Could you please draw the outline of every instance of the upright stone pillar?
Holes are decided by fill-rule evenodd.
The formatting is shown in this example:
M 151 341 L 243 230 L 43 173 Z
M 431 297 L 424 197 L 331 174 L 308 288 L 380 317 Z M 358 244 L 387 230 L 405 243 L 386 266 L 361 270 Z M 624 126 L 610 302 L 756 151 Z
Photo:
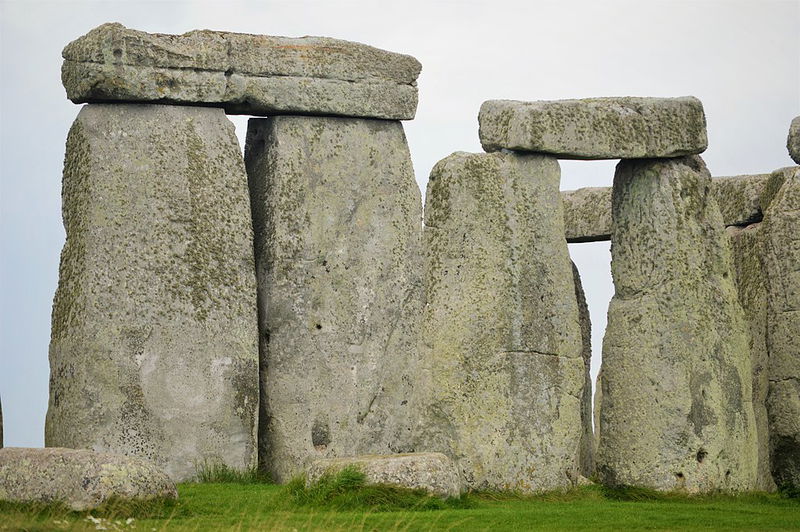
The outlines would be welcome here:
M 746 327 L 731 273 L 731 258 L 719 210 L 710 193 L 710 175 L 699 157 L 691 156 L 672 159 L 623 160 L 617 167 L 613 189 L 612 270 L 616 291 L 609 308 L 607 329 L 603 347 L 602 392 L 598 470 L 602 482 L 613 485 L 639 485 L 661 490 L 684 489 L 693 492 L 754 489 L 758 458 L 752 399 L 752 374 Z
M 763 230 L 765 242 L 764 261 L 768 290 L 769 307 L 767 332 L 769 359 L 769 388 L 767 403 L 770 433 L 770 448 L 773 478 L 780 488 L 797 490 L 800 486 L 800 168 L 794 167 L 773 172 L 767 189 L 775 192 L 765 212 Z
M 249 120 L 246 157 L 254 221 L 261 339 L 261 384 L 260 465 L 282 482 L 301 472 L 313 459 L 406 451 L 410 446 L 409 401 L 415 379 L 418 325 L 422 310 L 420 237 L 422 217 L 420 192 L 416 183 L 402 125 L 396 121 L 325 117 L 284 116 Z
M 584 384 L 581 402 L 581 419 L 583 430 L 580 455 L 581 474 L 587 478 L 593 475 L 595 466 L 594 462 L 595 446 L 593 426 L 593 407 L 592 384 L 590 373 L 591 367 L 591 320 L 587 302 L 577 266 L 572 262 L 572 266 L 575 289 L 575 294 L 579 311 L 582 347 L 582 355 L 584 363 Z
M 44 443 L 50 447 L 84 448 L 138 456 L 154 461 L 175 480 L 189 479 L 204 462 L 216 462 L 241 470 L 255 463 L 255 431 L 258 396 L 256 289 L 252 250 L 252 233 L 244 167 L 233 126 L 220 109 L 158 105 L 93 104 L 83 107 L 71 129 L 67 142 L 63 187 L 63 215 L 67 238 L 61 257 L 60 278 L 54 302 L 50 351 L 50 398 Z
M 582 420 L 585 380 L 580 320 L 573 275 L 564 235 L 563 213 L 559 191 L 560 170 L 557 160 L 549 156 L 506 153 L 472 154 L 457 152 L 439 162 L 432 171 L 428 186 L 425 215 L 426 307 L 423 330 L 424 360 L 419 376 L 422 391 L 416 449 L 445 452 L 455 460 L 469 489 L 517 489 L 529 492 L 569 486 L 579 472 L 584 431 Z

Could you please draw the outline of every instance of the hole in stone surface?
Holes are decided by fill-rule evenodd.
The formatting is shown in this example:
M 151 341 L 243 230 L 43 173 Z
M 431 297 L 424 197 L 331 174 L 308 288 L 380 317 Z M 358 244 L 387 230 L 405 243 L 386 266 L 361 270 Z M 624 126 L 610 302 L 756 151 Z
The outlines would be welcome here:
M 322 325 L 320 324 L 316 324 L 315 327 L 317 330 L 321 330 L 322 329 Z
M 702 463 L 708 454 L 706 450 L 702 448 L 701 448 L 697 451 L 696 458 L 696 459 L 698 463 Z
M 114 49 L 113 52 L 114 57 L 118 59 L 121 58 L 122 54 L 122 50 L 118 48 L 116 49 Z
M 684 474 L 681 472 L 676 472 L 675 475 L 676 479 L 680 481 L 684 480 Z

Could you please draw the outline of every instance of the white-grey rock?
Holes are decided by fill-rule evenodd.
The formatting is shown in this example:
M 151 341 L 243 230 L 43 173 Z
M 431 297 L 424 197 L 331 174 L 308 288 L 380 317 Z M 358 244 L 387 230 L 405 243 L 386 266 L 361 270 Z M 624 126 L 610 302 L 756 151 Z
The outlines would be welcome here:
M 456 152 L 435 165 L 428 184 L 425 217 L 426 290 L 427 304 L 423 324 L 424 358 L 417 376 L 419 417 L 415 449 L 442 452 L 454 460 L 468 489 L 515 489 L 530 492 L 570 486 L 581 470 L 580 457 L 584 435 L 582 413 L 585 372 L 579 312 L 571 266 L 564 237 L 563 214 L 559 192 L 559 163 L 552 157 L 506 153 L 472 154 Z
M 702 103 L 695 97 L 665 98 L 610 97 L 573 100 L 537 101 L 490 100 L 483 103 L 479 112 L 480 140 L 483 148 L 489 152 L 503 149 L 550 154 L 564 159 L 603 159 L 672 157 L 701 153 L 707 148 L 706 122 Z
M 139 458 L 91 451 L 59 448 L 17 448 L 11 447 L 0 450 L 0 500 L 14 502 L 61 503 L 76 511 L 92 510 L 110 499 L 147 500 L 158 498 L 176 499 L 178 495 L 173 480 L 151 463 Z
M 228 113 L 260 115 L 285 114 L 316 114 L 373 117 L 391 119 L 410 119 L 414 117 L 417 104 L 416 80 L 422 67 L 414 57 L 385 51 L 362 44 L 322 37 L 289 38 L 202 30 L 179 35 L 151 34 L 126 28 L 120 24 L 103 24 L 66 46 L 63 52 L 62 80 L 69 99 L 76 103 L 120 101 L 160 102 L 178 104 L 198 104 L 224 107 Z
M 301 473 L 314 459 L 367 454 L 388 454 L 410 450 L 409 402 L 416 375 L 414 364 L 417 351 L 418 325 L 422 310 L 421 245 L 422 204 L 401 122 L 394 121 L 286 116 L 249 121 L 246 156 L 254 220 L 259 293 L 262 366 L 261 389 L 260 464 L 281 482 Z
M 561 192 L 565 216 L 566 238 L 569 243 L 606 241 L 611 239 L 612 224 L 611 220 L 612 192 L 611 187 L 588 187 L 575 190 Z M 766 187 L 771 174 L 756 174 L 713 178 L 711 182 L 712 192 L 718 204 L 725 226 L 743 226 L 761 221 L 763 211 L 770 198 Z
M 233 126 L 220 109 L 158 105 L 94 104 L 84 106 L 71 128 L 67 142 L 63 186 L 63 215 L 67 238 L 62 252 L 59 285 L 54 300 L 50 354 L 50 398 L 45 435 L 46 446 L 93 449 L 148 458 L 177 481 L 194 477 L 197 466 L 209 459 L 240 470 L 254 465 L 258 391 L 256 289 L 246 173 Z
M 756 486 L 758 457 L 756 429 L 752 400 L 752 368 L 744 315 L 733 282 L 730 250 L 720 214 L 710 190 L 710 175 L 699 156 L 645 161 L 623 160 L 617 167 L 613 189 L 612 272 L 616 290 L 608 311 L 608 324 L 603 346 L 601 423 L 597 463 L 599 476 L 605 484 L 642 486 L 660 490 L 684 489 L 690 492 L 753 490 Z
M 458 497 L 461 493 L 461 482 L 455 466 L 448 457 L 440 453 L 408 453 L 391 455 L 369 455 L 315 460 L 308 469 L 305 484 L 310 485 L 318 481 L 325 474 L 334 474 L 348 467 L 356 467 L 365 474 L 367 484 L 384 484 L 414 489 L 423 489 L 441 497 Z
M 791 123 L 787 140 L 787 148 L 791 157 L 795 163 L 800 164 L 800 116 L 793 118 Z

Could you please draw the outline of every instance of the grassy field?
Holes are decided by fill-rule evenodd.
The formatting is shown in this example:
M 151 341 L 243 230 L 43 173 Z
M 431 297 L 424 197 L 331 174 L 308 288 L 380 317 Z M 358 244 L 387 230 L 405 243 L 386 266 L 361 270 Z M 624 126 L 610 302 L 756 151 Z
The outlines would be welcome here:
M 179 485 L 179 500 L 144 503 L 113 503 L 92 512 L 70 512 L 58 507 L 0 503 L 0 530 L 250 530 L 492 530 L 800 530 L 800 500 L 768 494 L 693 497 L 677 494 L 659 494 L 638 490 L 608 490 L 598 486 L 579 488 L 570 491 L 525 497 L 512 494 L 473 494 L 445 501 L 407 490 L 364 486 L 359 476 L 346 474 L 310 489 L 298 482 L 285 486 L 254 482 L 195 483 Z

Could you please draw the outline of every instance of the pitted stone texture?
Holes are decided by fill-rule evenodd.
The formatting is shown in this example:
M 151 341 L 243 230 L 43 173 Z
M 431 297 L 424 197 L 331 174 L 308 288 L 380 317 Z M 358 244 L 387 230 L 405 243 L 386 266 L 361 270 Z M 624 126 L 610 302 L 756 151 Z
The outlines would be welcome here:
M 565 232 L 567 241 L 571 243 L 605 241 L 610 240 L 611 226 L 611 187 L 589 187 L 576 190 L 560 192 L 564 206 L 565 224 Z
M 798 164 L 800 164 L 800 116 L 793 119 L 790 125 L 789 134 L 787 140 L 787 148 L 792 159 Z
M 258 399 L 258 369 L 256 292 L 246 175 L 233 125 L 219 109 L 154 105 L 93 105 L 84 106 L 74 123 L 67 140 L 63 188 L 63 215 L 67 238 L 62 252 L 59 285 L 54 301 L 50 355 L 50 397 L 45 436 L 46 446 L 93 449 L 147 458 L 178 481 L 194 477 L 197 466 L 207 459 L 241 470 L 255 464 L 255 429 Z
M 623 161 L 617 167 L 613 191 L 612 272 L 616 290 L 608 311 L 608 323 L 603 348 L 601 423 L 597 465 L 602 482 L 613 485 L 636 485 L 661 490 L 685 489 L 690 492 L 754 490 L 757 473 L 757 442 L 752 400 L 752 369 L 744 316 L 733 281 L 730 251 L 719 211 L 710 190 L 710 175 L 699 156 L 665 160 Z
M 776 171 L 772 174 L 768 188 L 775 191 L 766 211 L 762 225 L 765 239 L 764 263 L 768 285 L 769 314 L 767 331 L 769 358 L 769 392 L 767 400 L 767 408 L 769 418 L 773 476 L 778 486 L 800 486 L 800 168 L 794 167 Z
M 417 349 L 418 324 L 422 310 L 421 237 L 422 205 L 401 123 L 392 121 L 309 117 L 279 117 L 249 121 L 246 155 L 254 220 L 259 293 L 262 367 L 261 390 L 260 463 L 280 482 L 302 472 L 313 459 L 366 454 L 386 454 L 410 450 L 408 413 Z
M 563 214 L 558 190 L 560 175 L 558 162 L 550 157 L 506 153 L 474 154 L 456 152 L 438 163 L 433 169 L 428 186 L 425 217 L 426 291 L 427 301 L 423 331 L 424 359 L 419 375 L 421 391 L 419 402 L 421 415 L 415 448 L 442 452 L 453 458 L 468 489 L 517 489 L 529 492 L 569 486 L 580 471 L 585 370 L 579 312 L 571 266 L 564 237 Z
M 577 266 L 572 262 L 573 277 L 575 285 L 575 293 L 578 306 L 582 345 L 582 354 L 584 362 L 584 385 L 581 403 L 581 419 L 583 430 L 580 454 L 581 474 L 585 477 L 591 477 L 594 472 L 594 457 L 595 447 L 593 431 L 592 399 L 592 383 L 590 374 L 591 364 L 591 320 L 587 302 Z
M 566 233 L 567 241 L 571 243 L 602 241 L 611 240 L 611 229 L 612 187 L 588 187 L 581 189 L 561 192 L 564 205 Z M 762 212 L 776 191 L 768 189 L 771 174 L 757 174 L 715 178 L 711 179 L 711 189 L 720 209 L 724 226 L 741 226 L 759 222 L 762 218 Z
M 448 457 L 440 453 L 409 453 L 392 455 L 371 455 L 315 460 L 308 469 L 306 481 L 307 485 L 315 483 L 325 474 L 334 474 L 348 467 L 354 466 L 364 473 L 368 484 L 385 484 L 414 489 L 423 489 L 433 494 L 443 497 L 458 497 L 461 493 L 461 481 L 456 467 Z
M 35 449 L 10 447 L 0 450 L 0 501 L 49 503 L 60 502 L 76 512 L 95 508 L 110 499 L 143 500 L 166 498 L 175 499 L 178 495 L 173 481 L 163 472 L 149 462 L 139 458 L 91 451 L 60 448 Z
M 767 339 L 768 305 L 767 282 L 762 261 L 764 256 L 764 237 L 763 224 L 758 223 L 743 227 L 728 227 L 727 232 L 730 240 L 735 276 L 735 283 L 749 330 L 749 342 L 752 365 L 752 388 L 753 406 L 757 437 L 758 469 L 756 489 L 762 491 L 774 491 L 775 485 L 772 479 L 769 452 L 769 432 L 766 406 L 769 383 L 768 375 L 769 363 Z
M 135 101 L 209 105 L 224 107 L 228 113 L 262 115 L 285 114 L 317 114 L 406 119 L 414 118 L 417 104 L 416 80 L 422 67 L 414 57 L 389 52 L 358 43 L 322 37 L 289 38 L 202 30 L 179 35 L 151 34 L 126 28 L 119 24 L 103 24 L 66 46 L 63 52 L 62 80 L 69 99 L 76 103 L 119 101 Z
M 695 97 L 665 98 L 611 97 L 573 100 L 539 101 L 490 100 L 483 103 L 479 112 L 480 140 L 483 148 L 489 152 L 505 149 L 549 154 L 566 159 L 603 159 L 673 157 L 704 152 L 707 147 L 706 122 L 702 103 Z

